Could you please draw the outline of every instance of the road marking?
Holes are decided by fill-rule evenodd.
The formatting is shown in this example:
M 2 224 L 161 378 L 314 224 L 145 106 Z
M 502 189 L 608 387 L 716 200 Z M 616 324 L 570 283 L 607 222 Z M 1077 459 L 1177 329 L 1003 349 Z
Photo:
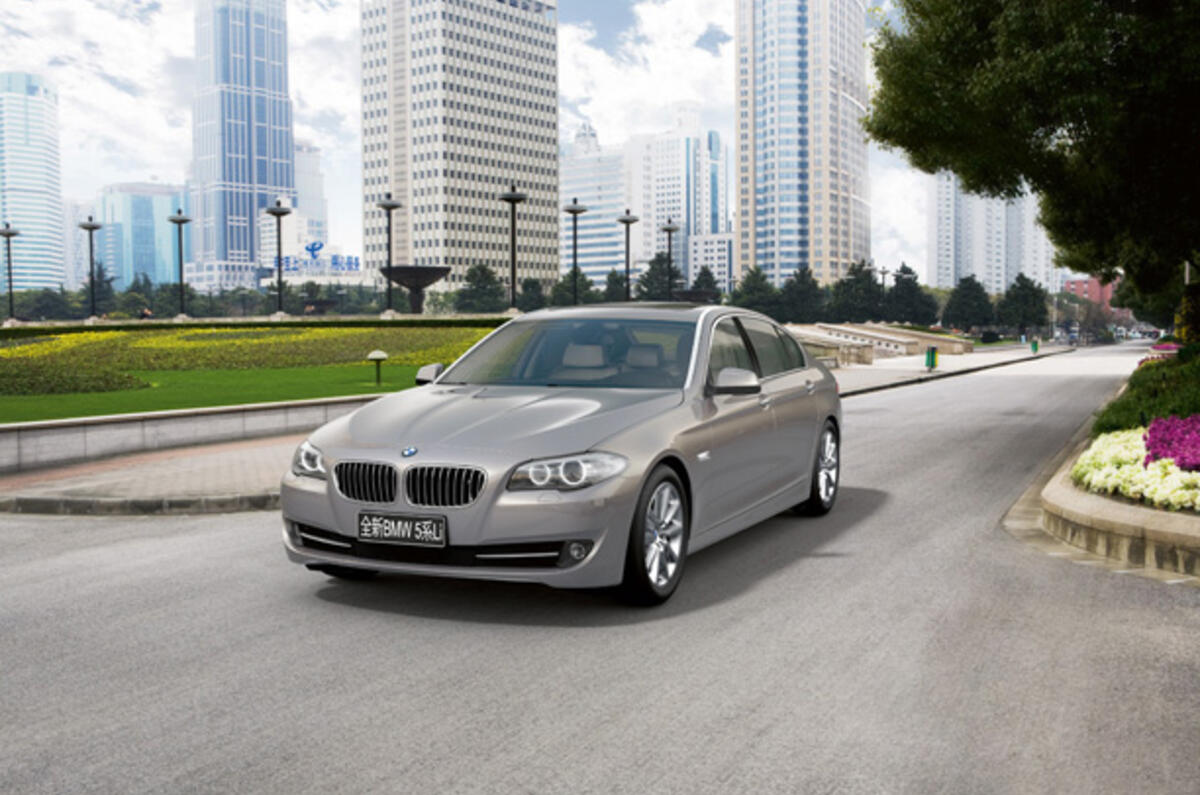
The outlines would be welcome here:
M 1183 578 L 1164 580 L 1165 584 L 1177 584 L 1191 581 L 1196 578 L 1190 577 L 1185 577 Z

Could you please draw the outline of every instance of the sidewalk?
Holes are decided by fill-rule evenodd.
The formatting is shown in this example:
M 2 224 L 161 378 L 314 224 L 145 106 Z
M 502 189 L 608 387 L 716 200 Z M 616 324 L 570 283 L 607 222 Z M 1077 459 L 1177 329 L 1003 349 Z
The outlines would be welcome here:
M 279 482 L 304 435 L 290 435 L 126 455 L 67 466 L 0 477 L 0 512 L 56 514 L 195 514 L 278 508 Z M 878 359 L 874 365 L 834 369 L 843 396 L 913 383 L 1031 359 L 1028 347 L 1015 348 L 940 358 L 938 369 L 932 375 L 925 370 L 923 355 Z M 1065 352 L 1068 348 L 1043 349 L 1042 355 Z

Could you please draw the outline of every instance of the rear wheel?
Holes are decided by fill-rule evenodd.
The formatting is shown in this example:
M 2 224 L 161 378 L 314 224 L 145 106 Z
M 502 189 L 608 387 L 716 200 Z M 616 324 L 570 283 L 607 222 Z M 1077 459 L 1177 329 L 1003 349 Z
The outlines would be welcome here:
M 309 565 L 311 570 L 320 572 L 335 578 L 351 581 L 363 581 L 372 579 L 380 573 L 374 570 L 364 569 L 334 565 Z
M 831 420 L 826 420 L 822 429 L 813 465 L 808 499 L 796 506 L 796 512 L 807 516 L 820 516 L 829 512 L 836 501 L 840 478 L 840 438 L 836 427 Z
M 632 524 L 621 591 L 623 597 L 631 603 L 650 606 L 663 603 L 672 595 L 682 578 L 690 529 L 690 517 L 684 489 L 678 475 L 669 467 L 661 465 L 652 472 L 640 495 Z

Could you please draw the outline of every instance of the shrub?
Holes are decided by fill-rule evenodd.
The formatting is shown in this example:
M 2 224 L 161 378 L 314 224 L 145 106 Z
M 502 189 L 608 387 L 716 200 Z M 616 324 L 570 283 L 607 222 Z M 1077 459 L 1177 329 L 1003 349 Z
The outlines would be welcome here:
M 980 342 L 984 344 L 989 344 L 999 342 L 1001 338 L 1000 334 L 994 331 L 984 331 L 981 336 Z
M 1200 415 L 1200 359 L 1184 362 L 1175 357 L 1168 360 L 1140 367 L 1131 375 L 1125 391 L 1101 411 L 1093 427 L 1093 433 L 1098 434 L 1147 426 L 1157 417 Z

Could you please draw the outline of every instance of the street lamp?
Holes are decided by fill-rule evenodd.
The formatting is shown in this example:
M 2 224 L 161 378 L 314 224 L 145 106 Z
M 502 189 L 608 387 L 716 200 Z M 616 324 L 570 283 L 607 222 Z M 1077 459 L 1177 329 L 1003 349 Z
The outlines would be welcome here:
M 572 218 L 573 261 L 572 276 L 573 304 L 578 305 L 578 251 L 577 244 L 578 222 L 578 216 L 587 211 L 587 207 L 578 203 L 578 198 L 573 198 L 572 203 L 564 207 L 564 211 L 569 214 Z
M 387 311 L 393 311 L 393 301 L 392 280 L 390 276 L 393 263 L 393 222 L 392 213 L 403 205 L 398 201 L 393 200 L 391 192 L 387 192 L 383 200 L 377 202 L 376 206 L 386 212 L 387 220 L 387 272 Z
M 169 222 L 173 223 L 177 229 L 177 242 L 179 277 L 180 316 L 186 316 L 185 295 L 184 261 L 183 250 L 183 228 L 192 219 L 184 215 L 182 209 L 178 208 L 176 214 L 168 217 Z
M 9 306 L 9 318 L 15 320 L 13 280 L 12 255 L 11 250 L 12 238 L 20 234 L 18 230 L 11 227 L 9 223 L 5 222 L 2 229 L 0 227 L 0 237 L 4 237 L 6 249 L 7 273 L 8 302 Z
M 673 234 L 679 231 L 680 225 L 673 223 L 672 219 L 668 218 L 668 222 L 660 228 L 660 231 L 665 232 L 668 238 L 667 284 L 667 300 L 672 301 L 672 284 L 673 280 L 672 271 L 672 246 Z
M 516 242 L 516 215 L 517 205 L 529 199 L 527 194 L 517 191 L 514 183 L 508 192 L 501 194 L 500 199 L 510 205 L 511 213 L 510 242 L 510 281 L 511 307 L 517 307 Z
M 292 212 L 291 208 L 283 206 L 282 199 L 277 199 L 274 206 L 266 208 L 266 212 L 276 218 L 277 269 L 277 312 L 282 313 L 283 309 L 282 303 L 283 291 L 282 268 L 282 236 L 281 227 L 283 218 Z
M 89 248 L 89 281 L 90 303 L 90 315 L 94 318 L 96 314 L 95 295 L 95 272 L 94 249 L 94 232 L 102 228 L 102 224 L 93 221 L 93 216 L 88 215 L 87 221 L 79 223 L 78 227 L 84 230 L 88 233 Z
M 631 226 L 639 221 L 638 217 L 631 214 L 627 207 L 625 214 L 617 218 L 617 221 L 625 227 L 625 297 L 627 302 L 631 300 L 630 247 L 630 242 Z

